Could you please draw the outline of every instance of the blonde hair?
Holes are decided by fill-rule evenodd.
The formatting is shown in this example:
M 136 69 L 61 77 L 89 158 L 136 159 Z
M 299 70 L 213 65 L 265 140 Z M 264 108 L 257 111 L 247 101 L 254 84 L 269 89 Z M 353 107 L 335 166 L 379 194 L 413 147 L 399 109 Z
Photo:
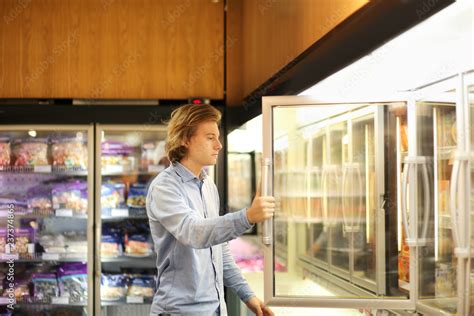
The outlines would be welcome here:
M 216 122 L 219 126 L 221 119 L 221 113 L 217 109 L 210 105 L 203 105 L 187 104 L 176 109 L 171 113 L 171 117 L 167 124 L 166 154 L 171 162 L 178 162 L 187 155 L 187 149 L 182 144 L 190 139 L 195 133 L 199 124 L 203 122 L 209 122 L 207 121 Z

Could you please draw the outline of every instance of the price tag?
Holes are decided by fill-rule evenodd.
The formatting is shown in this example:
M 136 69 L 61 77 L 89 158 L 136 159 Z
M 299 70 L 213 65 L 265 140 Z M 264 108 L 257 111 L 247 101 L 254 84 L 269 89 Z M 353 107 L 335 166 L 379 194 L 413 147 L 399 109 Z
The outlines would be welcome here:
M 34 166 L 34 172 L 41 173 L 51 173 L 52 169 L 51 165 L 36 165 L 38 166 Z
M 144 297 L 142 296 L 127 296 L 127 300 L 126 298 L 127 303 L 143 304 L 144 302 Z
M 59 254 L 57 253 L 43 253 L 42 258 L 44 260 L 48 260 L 55 261 L 59 260 Z
M 57 215 L 55 216 L 68 217 L 72 217 L 73 215 L 73 210 L 71 209 L 56 209 L 55 214 Z
M 51 302 L 52 304 L 67 305 L 69 304 L 69 297 L 52 297 L 52 301 Z
M 3 260 L 9 260 L 13 259 L 14 260 L 18 260 L 19 258 L 19 254 L 17 253 L 12 254 L 8 253 L 3 253 L 0 255 L 0 259 Z
M 128 217 L 129 215 L 129 210 L 127 209 L 121 209 L 113 208 L 111 211 L 111 217 Z
M 120 173 L 124 172 L 124 167 L 121 165 L 106 165 L 104 169 L 104 173 Z
M 164 168 L 164 166 L 162 165 L 149 165 L 148 168 L 148 172 L 151 173 L 157 173 L 163 170 Z
M 16 304 L 16 300 L 13 299 L 11 302 L 10 299 L 7 297 L 0 297 L 0 305 L 7 305 L 11 303 Z

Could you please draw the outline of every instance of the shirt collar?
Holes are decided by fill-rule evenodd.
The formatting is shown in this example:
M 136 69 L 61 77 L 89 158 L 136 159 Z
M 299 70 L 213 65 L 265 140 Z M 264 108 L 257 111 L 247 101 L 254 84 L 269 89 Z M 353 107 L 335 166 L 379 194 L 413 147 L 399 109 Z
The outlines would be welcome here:
M 198 179 L 190 170 L 180 163 L 175 161 L 172 165 L 177 174 L 181 177 L 182 182 L 187 182 L 194 179 L 200 180 L 204 180 L 207 176 L 207 174 L 204 169 L 202 169 Z

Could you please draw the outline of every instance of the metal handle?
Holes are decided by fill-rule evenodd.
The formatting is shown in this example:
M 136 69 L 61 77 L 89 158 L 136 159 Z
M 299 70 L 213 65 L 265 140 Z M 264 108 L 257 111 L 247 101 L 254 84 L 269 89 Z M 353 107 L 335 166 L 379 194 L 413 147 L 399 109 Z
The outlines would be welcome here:
M 423 170 L 422 168 L 423 178 L 423 184 L 425 189 L 424 194 L 424 207 L 425 205 L 424 211 L 423 226 L 422 233 L 421 238 L 422 236 L 423 243 L 426 242 L 427 233 L 428 231 L 429 217 L 431 206 L 431 192 L 429 183 L 428 172 L 427 164 L 423 164 Z
M 363 210 L 363 200 L 362 196 L 359 191 L 358 197 L 359 201 L 359 205 L 358 212 L 357 211 L 358 216 L 356 217 L 357 221 L 355 224 L 353 222 L 353 230 L 355 231 L 359 231 L 360 228 L 360 224 L 362 216 Z M 362 188 L 362 178 L 359 166 L 358 165 L 356 169 L 358 178 L 359 190 L 363 189 Z M 368 175 L 366 175 L 368 182 Z M 366 225 L 369 225 L 369 223 L 366 223 Z
M 407 203 L 406 194 L 408 183 L 408 177 L 411 170 L 411 163 L 405 163 L 403 170 L 402 186 L 401 184 L 402 190 L 401 195 L 402 221 L 405 231 L 406 236 L 406 240 L 412 240 L 411 232 L 410 232 L 408 223 L 407 214 Z
M 450 211 L 451 215 L 453 239 L 455 248 L 461 246 L 461 242 L 460 237 L 458 232 L 459 226 L 458 228 L 459 223 L 456 199 L 460 167 L 460 163 L 459 159 L 455 158 L 454 162 L 453 169 L 451 176 L 450 191 Z
M 269 188 L 269 182 L 268 184 L 269 176 L 269 171 L 271 162 L 270 158 L 264 158 L 262 164 L 262 173 L 261 192 L 262 196 L 266 196 L 270 195 Z M 262 243 L 265 245 L 271 245 L 272 243 L 272 219 L 268 219 L 263 222 L 263 230 Z
M 342 183 L 342 195 L 341 193 L 342 199 L 342 209 L 343 225 L 343 229 L 345 232 L 349 232 L 353 229 L 351 225 L 349 225 L 346 214 L 346 199 L 347 201 L 346 193 L 346 189 L 348 168 L 346 167 L 347 168 L 343 168 Z
M 328 212 L 327 207 L 328 209 L 327 202 L 326 186 L 325 184 L 327 176 L 327 169 L 323 166 L 321 180 L 321 185 L 323 201 L 323 206 L 322 213 L 323 219 L 322 217 L 323 223 L 323 231 L 327 232 L 328 224 Z

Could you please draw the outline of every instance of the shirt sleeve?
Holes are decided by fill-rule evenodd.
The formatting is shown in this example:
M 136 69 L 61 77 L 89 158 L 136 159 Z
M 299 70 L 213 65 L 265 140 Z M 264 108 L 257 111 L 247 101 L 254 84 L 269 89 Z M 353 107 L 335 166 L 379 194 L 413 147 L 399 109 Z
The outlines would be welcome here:
M 254 292 L 251 289 L 244 277 L 242 276 L 240 268 L 236 264 L 228 246 L 228 243 L 224 243 L 222 246 L 223 260 L 223 273 L 224 285 L 232 289 L 238 295 L 241 300 L 245 302 L 253 296 L 255 296 Z
M 190 208 L 187 204 L 185 198 L 177 187 L 170 180 L 156 185 L 150 188 L 148 208 L 148 215 L 150 219 L 157 221 L 180 242 L 185 245 L 195 248 L 206 248 L 226 242 L 241 235 L 252 226 L 247 220 L 246 209 L 236 212 L 212 218 L 202 218 L 197 211 Z

